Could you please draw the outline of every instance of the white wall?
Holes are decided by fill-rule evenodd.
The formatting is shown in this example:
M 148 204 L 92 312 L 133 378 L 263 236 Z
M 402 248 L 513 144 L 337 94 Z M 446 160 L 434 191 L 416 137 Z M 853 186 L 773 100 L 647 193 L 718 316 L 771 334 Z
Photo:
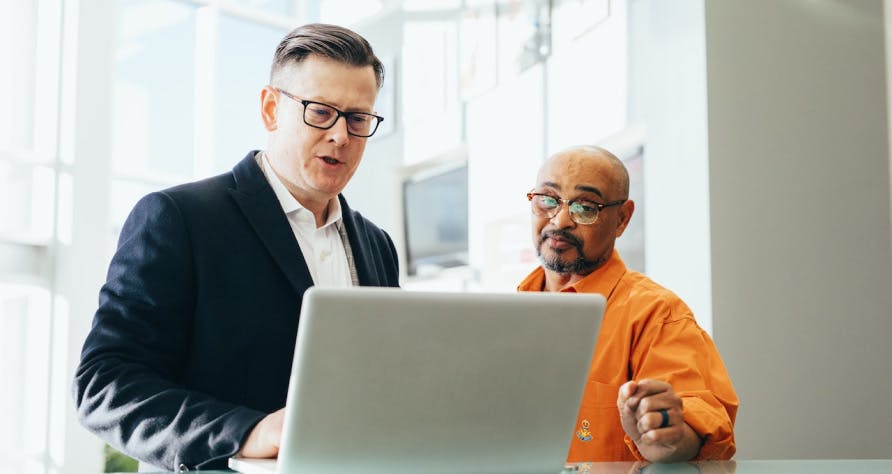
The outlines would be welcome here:
M 676 0 L 669 2 L 654 0 L 630 0 L 629 9 L 629 122 L 644 129 L 644 202 L 632 219 L 644 222 L 646 272 L 650 277 L 675 292 L 690 306 L 700 325 L 711 332 L 712 316 L 712 299 L 710 274 L 709 192 L 706 117 L 706 75 L 703 0 Z
M 892 253 L 890 234 L 890 181 L 882 1 L 773 1 L 705 2 L 706 27 L 713 321 L 716 338 L 742 402 L 737 424 L 738 458 L 892 458 L 889 428 L 892 417 Z

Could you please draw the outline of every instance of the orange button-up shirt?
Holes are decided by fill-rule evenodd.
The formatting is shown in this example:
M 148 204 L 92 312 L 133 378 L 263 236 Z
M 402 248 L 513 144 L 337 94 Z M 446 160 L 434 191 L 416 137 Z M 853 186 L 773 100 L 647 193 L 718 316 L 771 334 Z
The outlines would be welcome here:
M 606 263 L 563 292 L 598 293 L 606 297 L 607 303 L 578 417 L 571 439 L 567 462 L 645 460 L 621 426 L 617 400 L 620 385 L 630 380 L 653 379 L 669 382 L 682 401 L 685 422 L 705 441 L 696 459 L 730 459 L 736 451 L 733 430 L 738 401 L 725 367 L 710 336 L 698 326 L 692 312 L 680 298 L 640 273 L 628 270 L 615 250 Z M 518 287 L 518 291 L 544 291 L 545 271 L 539 266 Z

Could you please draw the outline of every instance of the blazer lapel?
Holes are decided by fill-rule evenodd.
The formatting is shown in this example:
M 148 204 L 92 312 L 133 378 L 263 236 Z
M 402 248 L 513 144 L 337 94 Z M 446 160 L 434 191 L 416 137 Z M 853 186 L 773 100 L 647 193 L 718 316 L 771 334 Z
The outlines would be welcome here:
M 281 206 L 254 157 L 257 151 L 252 151 L 232 169 L 235 180 L 235 187 L 228 190 L 260 239 L 295 290 L 300 294 L 314 284 L 299 246 Z
M 374 278 L 369 268 L 371 264 L 368 259 L 371 258 L 369 249 L 364 239 L 359 238 L 360 231 L 359 224 L 342 194 L 339 197 L 342 213 L 342 217 L 352 249 L 354 264 L 356 268 L 358 280 L 362 286 L 376 286 L 380 284 L 377 278 Z

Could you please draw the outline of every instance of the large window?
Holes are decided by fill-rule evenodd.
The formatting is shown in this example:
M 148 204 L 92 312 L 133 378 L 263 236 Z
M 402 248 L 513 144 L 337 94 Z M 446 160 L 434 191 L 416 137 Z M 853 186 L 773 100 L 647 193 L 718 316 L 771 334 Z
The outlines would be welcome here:
M 113 171 L 117 177 L 140 177 L 151 176 L 176 180 L 193 174 L 194 94 L 196 27 L 196 7 L 173 0 L 119 0 L 117 4 L 115 44 L 112 149 Z
M 181 0 L 96 0 L 73 2 L 58 0 L 3 0 L 0 4 L 0 202 L 0 377 L 4 387 L 0 394 L 0 453 L 9 472 L 42 473 L 101 472 L 102 444 L 76 423 L 70 391 L 72 373 L 95 306 L 98 290 L 122 224 L 135 201 L 150 191 L 228 170 L 249 150 L 266 145 L 259 114 L 259 90 L 268 82 L 269 64 L 276 45 L 286 31 L 299 23 L 296 0 L 236 0 L 216 2 Z
M 214 77 L 214 109 L 206 118 L 215 122 L 213 172 L 228 170 L 250 150 L 262 148 L 266 145 L 266 131 L 263 127 L 259 111 L 260 91 L 269 81 L 270 66 L 276 46 L 284 34 L 282 29 L 241 19 L 228 15 L 220 15 L 216 47 L 216 65 Z
M 0 4 L 0 57 L 4 61 L 0 73 L 0 377 L 4 387 L 0 394 L 0 455 L 10 472 L 42 472 L 48 453 L 50 434 L 48 423 L 51 387 L 53 327 L 51 288 L 51 258 L 55 216 L 55 202 L 58 165 L 56 161 L 59 52 L 59 26 L 61 7 L 55 2 L 24 0 L 6 0 Z

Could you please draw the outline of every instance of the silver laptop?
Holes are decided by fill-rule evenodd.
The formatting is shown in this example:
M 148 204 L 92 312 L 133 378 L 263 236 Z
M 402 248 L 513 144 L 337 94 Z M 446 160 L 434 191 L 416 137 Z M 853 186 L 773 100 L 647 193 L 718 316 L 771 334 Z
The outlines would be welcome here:
M 525 293 L 500 294 L 417 292 L 388 288 L 311 289 L 305 293 L 300 317 L 280 452 L 277 460 L 230 459 L 229 467 L 244 473 L 323 473 L 327 472 L 404 473 L 559 473 L 566 459 L 605 304 L 603 296 L 587 294 Z

